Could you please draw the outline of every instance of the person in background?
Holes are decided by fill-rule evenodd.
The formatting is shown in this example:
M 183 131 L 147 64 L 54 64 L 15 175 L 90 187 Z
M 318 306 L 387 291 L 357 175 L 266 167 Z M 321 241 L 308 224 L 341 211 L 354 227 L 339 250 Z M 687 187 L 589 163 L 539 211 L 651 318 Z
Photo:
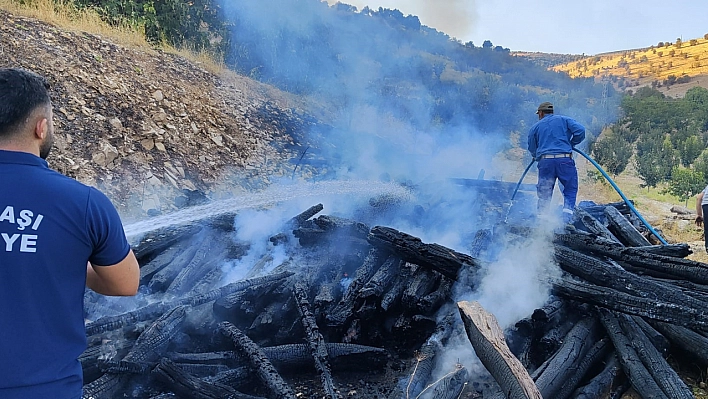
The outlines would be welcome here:
M 708 190 L 708 186 L 706 186 L 702 192 L 697 195 L 696 202 L 696 210 L 697 216 L 695 220 L 695 224 L 699 227 L 703 227 L 704 233 L 704 248 L 708 254 L 708 225 L 705 224 L 703 216 L 708 212 L 708 196 L 705 195 Z
M 563 220 L 567 223 L 572 219 L 578 191 L 578 178 L 576 166 L 572 156 L 573 148 L 585 139 L 585 128 L 572 118 L 554 114 L 553 104 L 549 102 L 542 102 L 537 110 L 539 120 L 530 128 L 528 136 L 528 149 L 533 157 L 538 163 L 538 181 L 537 185 L 538 205 L 539 212 L 545 212 L 550 204 L 556 180 L 560 182 L 564 199 L 563 212 Z
M 11 68 L 0 68 L 0 206 L 0 399 L 31 398 L 78 399 L 82 396 L 82 368 L 77 358 L 86 348 L 83 302 L 85 287 L 105 295 L 128 296 L 136 294 L 139 283 L 139 265 L 128 243 L 117 211 L 104 194 L 50 169 L 45 161 L 52 147 L 54 130 L 52 105 L 46 80 L 33 72 Z

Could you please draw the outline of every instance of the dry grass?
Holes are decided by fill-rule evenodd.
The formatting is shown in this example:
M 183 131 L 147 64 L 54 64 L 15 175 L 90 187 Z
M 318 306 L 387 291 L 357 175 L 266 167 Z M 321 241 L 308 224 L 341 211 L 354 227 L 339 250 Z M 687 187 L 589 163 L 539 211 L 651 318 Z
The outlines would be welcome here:
M 42 0 L 28 0 L 23 5 L 14 0 L 0 0 L 0 8 L 13 14 L 37 19 L 51 24 L 62 29 L 90 33 L 109 39 L 118 44 L 133 47 L 150 47 L 144 36 L 144 30 L 142 26 L 113 26 L 106 24 L 94 10 L 79 10 L 68 1 Z
M 565 72 L 572 77 L 587 77 L 606 78 L 611 76 L 622 77 L 644 83 L 655 80 L 662 81 L 672 74 L 676 77 L 708 74 L 708 40 L 701 38 L 683 41 L 678 48 L 675 43 L 666 43 L 660 47 L 655 45 L 645 49 L 628 50 L 609 54 L 586 57 L 581 60 L 559 65 L 552 69 Z
M 150 50 L 157 47 L 147 41 L 144 34 L 144 25 L 129 25 L 117 26 L 109 25 L 101 19 L 97 12 L 85 9 L 81 10 L 76 8 L 69 0 L 26 0 L 22 5 L 16 0 L 0 0 L 0 8 L 15 15 L 33 18 L 53 25 L 61 29 L 77 32 L 84 32 L 102 37 L 120 45 L 131 48 L 139 48 L 143 50 Z M 225 70 L 225 65 L 221 56 L 203 50 L 198 51 L 188 48 L 176 48 L 164 43 L 157 46 L 164 51 L 179 55 L 199 65 L 210 72 L 219 75 Z

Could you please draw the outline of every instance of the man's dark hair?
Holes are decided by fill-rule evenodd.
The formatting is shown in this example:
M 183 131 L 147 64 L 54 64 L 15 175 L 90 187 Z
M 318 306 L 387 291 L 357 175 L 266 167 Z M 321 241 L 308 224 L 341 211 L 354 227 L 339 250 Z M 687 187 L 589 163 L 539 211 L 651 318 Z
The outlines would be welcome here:
M 48 90 L 50 86 L 45 78 L 32 72 L 26 70 L 13 68 L 0 68 L 0 138 L 8 137 L 14 130 L 21 126 L 33 111 L 41 106 L 50 104 L 51 101 Z

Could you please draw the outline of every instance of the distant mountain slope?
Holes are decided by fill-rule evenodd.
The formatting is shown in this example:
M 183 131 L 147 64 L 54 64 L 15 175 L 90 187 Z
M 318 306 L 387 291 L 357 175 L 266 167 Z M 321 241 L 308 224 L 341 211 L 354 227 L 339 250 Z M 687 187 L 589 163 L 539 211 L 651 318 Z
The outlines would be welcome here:
M 690 87 L 697 85 L 708 87 L 708 33 L 704 38 L 692 39 L 684 41 L 678 40 L 674 43 L 668 42 L 662 42 L 646 48 L 620 51 L 592 56 L 554 66 L 553 70 L 566 73 L 571 77 L 592 77 L 598 80 L 608 80 L 613 82 L 617 88 L 626 90 L 642 86 L 652 86 L 670 94 L 679 95 Z

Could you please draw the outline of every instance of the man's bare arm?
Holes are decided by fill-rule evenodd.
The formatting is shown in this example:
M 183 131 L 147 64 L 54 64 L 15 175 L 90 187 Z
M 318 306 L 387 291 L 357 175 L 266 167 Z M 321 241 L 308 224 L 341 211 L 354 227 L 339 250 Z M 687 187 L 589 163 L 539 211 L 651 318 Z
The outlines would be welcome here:
M 100 294 L 111 296 L 131 296 L 136 294 L 138 289 L 140 278 L 140 271 L 138 263 L 132 249 L 125 258 L 120 262 L 114 265 L 93 265 L 89 262 L 87 265 L 87 276 L 86 285 L 94 291 Z

